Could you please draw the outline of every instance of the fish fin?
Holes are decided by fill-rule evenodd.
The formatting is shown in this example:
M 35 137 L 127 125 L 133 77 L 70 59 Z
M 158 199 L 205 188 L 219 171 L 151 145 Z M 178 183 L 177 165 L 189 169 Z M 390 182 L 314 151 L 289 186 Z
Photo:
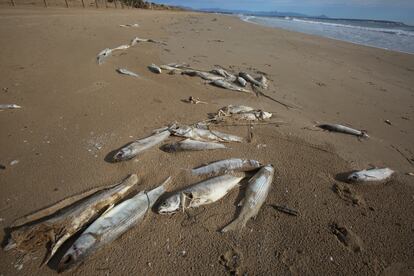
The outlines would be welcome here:
M 235 230 L 241 231 L 245 226 L 246 222 L 242 219 L 239 217 L 226 226 L 221 230 L 221 233 L 225 233 L 231 231 L 237 231 Z
M 63 243 L 69 238 L 70 238 L 70 234 L 68 233 L 65 234 L 55 242 L 53 243 L 52 247 L 45 257 L 45 258 L 40 267 L 42 267 L 48 263 L 53 257 L 54 255 Z

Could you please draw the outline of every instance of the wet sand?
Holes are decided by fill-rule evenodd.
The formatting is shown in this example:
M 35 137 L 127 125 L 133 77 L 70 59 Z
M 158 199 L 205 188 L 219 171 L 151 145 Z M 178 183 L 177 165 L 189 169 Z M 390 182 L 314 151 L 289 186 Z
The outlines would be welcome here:
M 243 193 L 243 188 L 235 190 L 218 203 L 170 216 L 150 213 L 141 224 L 67 274 L 84 275 L 225 275 L 231 273 L 253 275 L 318 274 L 413 275 L 414 255 L 414 177 L 406 174 L 414 171 L 414 56 L 250 24 L 229 16 L 183 12 L 131 10 L 31 9 L 0 9 L 0 33 L 3 38 L 0 56 L 0 103 L 20 104 L 23 109 L 0 111 L 0 162 L 5 168 L 0 170 L 0 225 L 5 231 L 0 234 L 2 241 L 13 220 L 72 195 L 91 188 L 115 183 L 131 173 L 137 173 L 140 179 L 138 190 L 153 188 L 170 175 L 174 178 L 168 190 L 173 191 L 202 179 L 188 175 L 188 170 L 204 163 L 231 157 L 248 158 L 275 165 L 276 173 L 270 194 L 256 219 L 250 221 L 241 233 L 219 234 L 219 230 L 238 214 L 237 204 Z M 252 143 L 231 143 L 228 150 L 170 154 L 155 148 L 130 161 L 113 164 L 107 161 L 110 153 L 133 140 L 149 135 L 152 130 L 173 122 L 192 123 L 206 119 L 208 114 L 228 104 L 241 104 L 274 112 L 274 120 L 287 122 L 280 126 L 272 125 L 254 126 Z M 267 95 L 299 108 L 288 109 L 266 98 L 217 88 L 196 77 L 152 73 L 146 68 L 150 63 L 165 64 L 171 62 L 187 62 L 194 68 L 207 69 L 219 65 L 233 72 L 246 71 L 254 75 L 262 71 L 271 80 Z M 45 253 L 44 249 L 25 257 L 21 253 L 0 251 L 0 275 L 56 275 L 56 265 L 64 250 L 45 267 L 38 268 Z M 349 184 L 344 182 L 344 173 L 373 166 L 392 168 L 397 172 L 388 182 L 374 184 Z M 116 52 L 102 65 L 96 65 L 96 55 L 101 49 L 127 44 L 135 36 L 163 41 L 168 45 L 142 43 L 125 51 Z M 353 136 L 321 131 L 313 126 L 318 123 L 339 123 L 366 130 L 371 138 L 360 140 Z M 225 126 L 214 129 L 246 137 L 247 127 Z M 285 205 L 299 211 L 299 217 L 290 216 L 275 210 L 274 205 Z M 115 70 L 121 66 L 139 74 L 140 79 L 119 75 Z M 209 104 L 192 105 L 180 101 L 191 96 L 197 97 Z M 140 28 L 119 28 L 120 24 L 140 23 Z

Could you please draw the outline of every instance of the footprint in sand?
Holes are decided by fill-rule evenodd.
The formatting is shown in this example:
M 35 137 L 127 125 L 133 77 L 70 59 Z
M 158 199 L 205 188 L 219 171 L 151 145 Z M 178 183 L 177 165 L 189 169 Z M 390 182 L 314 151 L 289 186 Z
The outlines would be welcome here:
M 365 206 L 365 201 L 362 196 L 356 193 L 355 190 L 347 185 L 343 184 L 335 183 L 332 188 L 333 191 L 343 200 L 354 205 L 363 206 Z
M 227 272 L 231 275 L 240 275 L 241 273 L 241 254 L 232 249 L 221 255 L 219 260 L 220 264 L 224 266 Z
M 352 252 L 357 253 L 362 251 L 362 247 L 363 243 L 361 239 L 353 232 L 346 227 L 344 226 L 339 226 L 338 224 L 334 223 L 332 225 L 331 223 L 331 228 L 332 232 L 337 238 L 346 248 Z

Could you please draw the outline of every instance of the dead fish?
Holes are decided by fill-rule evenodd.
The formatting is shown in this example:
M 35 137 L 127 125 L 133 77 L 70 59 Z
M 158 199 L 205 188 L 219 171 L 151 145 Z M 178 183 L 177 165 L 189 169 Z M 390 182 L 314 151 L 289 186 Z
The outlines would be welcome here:
M 133 227 L 140 223 L 151 208 L 158 199 L 165 191 L 165 187 L 172 177 L 170 177 L 158 187 L 147 192 L 142 191 L 135 196 L 117 205 L 101 216 L 88 227 L 79 237 L 67 251 L 60 261 L 58 267 L 59 272 L 72 268 L 82 262 L 88 257 L 104 246 L 109 244 Z
M 271 113 L 259 110 L 252 111 L 241 113 L 239 113 L 231 115 L 231 118 L 237 120 L 245 120 L 250 121 L 265 120 L 271 118 L 273 114 Z
M 180 209 L 194 208 L 215 202 L 222 198 L 231 190 L 238 185 L 238 183 L 245 177 L 244 173 L 239 175 L 224 175 L 212 178 L 192 185 L 182 190 L 175 193 L 160 204 L 158 211 L 159 214 L 169 214 L 177 212 Z
M 238 78 L 237 76 L 237 81 L 242 87 L 246 87 L 247 83 L 247 81 L 243 78 L 239 76 Z
M 189 64 L 183 63 L 170 63 L 166 65 L 177 69 L 188 68 L 189 68 Z
M 250 160 L 238 159 L 234 158 L 232 159 L 222 160 L 211 163 L 194 169 L 192 169 L 192 175 L 200 176 L 201 175 L 215 175 L 227 173 L 234 171 L 250 171 L 258 169 L 262 166 L 258 161 L 254 160 Z
M 0 104 L 0 109 L 18 109 L 22 108 L 21 106 L 14 104 Z
M 252 111 L 255 109 L 253 108 L 248 106 L 238 105 L 229 105 L 222 108 L 218 111 L 218 114 L 222 113 L 223 114 L 228 115 L 240 113 Z
M 170 130 L 172 134 L 177 136 L 189 138 L 196 140 L 213 140 L 223 142 L 242 142 L 243 140 L 242 138 L 234 135 L 223 133 L 217 131 L 205 129 L 203 129 L 187 126 L 180 126 Z
M 250 93 L 250 91 L 236 85 L 229 82 L 225 80 L 218 79 L 210 83 L 212 84 L 219 87 L 235 91 Z
M 125 50 L 129 48 L 131 46 L 129 45 L 122 45 L 117 47 L 112 49 L 112 51 L 119 50 Z
M 152 65 L 148 66 L 148 69 L 154 73 L 161 74 L 162 72 L 161 68 L 154 64 L 150 64 Z
M 109 56 L 111 55 L 112 51 L 111 49 L 107 48 L 103 50 L 97 55 L 97 61 L 99 65 L 103 63 L 104 63 L 105 59 Z
M 128 70 L 124 68 L 120 68 L 116 70 L 118 71 L 117 72 L 121 74 L 127 75 L 135 77 L 138 77 L 138 74 L 135 73 Z
M 175 67 L 168 65 L 160 65 L 159 67 L 164 70 L 175 71 L 180 71 L 183 69 L 176 67 Z
M 166 131 L 171 131 L 169 130 L 177 128 L 177 123 L 175 123 L 177 122 L 173 123 L 167 126 L 164 126 L 160 128 L 153 130 L 152 134 L 156 134 Z
M 133 39 L 132 40 L 130 44 L 132 46 L 134 46 L 140 42 L 148 42 L 153 43 L 166 45 L 166 43 L 160 42 L 152 39 L 148 39 L 136 37 Z
M 359 182 L 378 181 L 382 181 L 388 179 L 394 172 L 394 171 L 388 168 L 382 168 L 378 169 L 374 168 L 374 169 L 363 170 L 361 171 L 355 172 L 349 175 L 348 177 L 348 181 L 353 182 Z
M 259 79 L 260 85 L 263 89 L 267 89 L 268 87 L 268 82 L 267 78 L 263 75 L 261 75 Z
M 202 101 L 198 98 L 191 96 L 187 99 L 182 101 L 188 102 L 186 103 L 197 104 L 207 104 L 207 102 Z
M 95 193 L 82 199 L 51 214 L 47 214 L 47 212 L 53 210 L 54 206 L 38 212 L 46 215 L 44 217 L 52 217 L 34 224 L 30 221 L 21 226 L 17 226 L 11 233 L 11 237 L 5 250 L 16 248 L 22 251 L 33 251 L 43 244 L 51 244 L 49 252 L 45 259 L 44 264 L 48 262 L 53 256 L 61 245 L 72 236 L 92 221 L 107 208 L 119 202 L 129 194 L 132 188 L 138 181 L 137 175 L 133 174 L 120 183 L 103 188 L 99 190 Z M 28 217 L 35 217 L 36 213 Z
M 269 164 L 263 167 L 249 180 L 246 191 L 245 197 L 241 203 L 242 207 L 241 211 L 238 217 L 231 223 L 220 231 L 224 233 L 229 231 L 240 230 L 245 227 L 248 220 L 253 217 L 257 216 L 258 212 L 265 201 L 270 190 L 273 179 L 274 174 L 274 170 L 273 166 Z
M 362 131 L 363 130 L 358 130 L 348 127 L 338 124 L 322 124 L 317 126 L 320 128 L 321 128 L 325 130 L 343 133 L 353 135 L 360 137 L 364 137 L 367 138 L 369 137 L 366 132 Z
M 191 151 L 197 151 L 208 150 L 221 149 L 226 148 L 225 145 L 219 143 L 213 142 L 206 142 L 193 140 L 188 138 L 182 141 L 172 144 L 164 145 L 161 149 L 167 152 Z
M 133 24 L 122 24 L 118 26 L 120 27 L 139 27 L 139 24 L 137 23 Z
M 167 130 L 166 130 L 148 137 L 133 142 L 116 153 L 113 157 L 114 161 L 121 161 L 128 160 L 133 158 L 144 151 L 159 144 L 169 137 L 171 133 Z
M 181 72 L 181 74 L 191 76 L 197 76 L 205 80 L 212 81 L 225 79 L 221 76 L 218 76 L 214 74 L 207 72 L 200 71 L 196 70 L 185 70 Z
M 234 81 L 236 80 L 236 76 L 232 75 L 234 74 L 229 73 L 225 70 L 221 68 L 216 68 L 212 70 L 209 72 L 220 76 L 221 76 L 230 81 Z
M 240 72 L 239 75 L 241 77 L 247 81 L 259 87 L 261 87 L 262 84 L 258 81 L 253 78 L 252 76 L 247 73 L 243 72 Z

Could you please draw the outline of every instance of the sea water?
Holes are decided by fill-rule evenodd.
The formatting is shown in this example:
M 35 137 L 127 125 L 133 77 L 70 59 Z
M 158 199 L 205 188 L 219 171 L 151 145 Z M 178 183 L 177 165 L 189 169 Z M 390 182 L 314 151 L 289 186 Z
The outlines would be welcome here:
M 309 34 L 316 35 L 373 47 L 414 54 L 414 27 L 406 25 L 402 23 L 388 21 L 366 20 L 340 19 L 312 18 L 284 17 L 271 17 L 253 16 L 239 15 L 242 20 L 267 26 L 280 28 Z

